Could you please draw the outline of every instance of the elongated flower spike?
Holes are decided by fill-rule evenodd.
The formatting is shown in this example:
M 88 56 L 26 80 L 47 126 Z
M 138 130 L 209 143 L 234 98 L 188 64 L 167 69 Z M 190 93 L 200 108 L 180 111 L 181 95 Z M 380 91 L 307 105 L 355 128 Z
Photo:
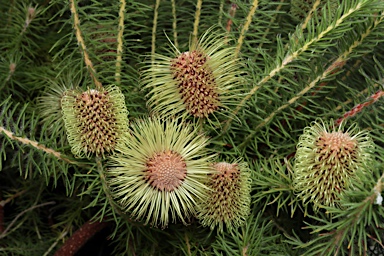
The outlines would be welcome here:
M 111 85 L 100 90 L 90 89 L 87 91 L 73 90 L 67 93 L 62 99 L 62 110 L 69 143 L 73 154 L 77 157 L 89 157 L 93 155 L 104 157 L 106 154 L 113 153 L 119 143 L 122 143 L 122 139 L 128 129 L 128 112 L 125 105 L 124 96 L 118 87 Z
M 206 198 L 206 188 L 207 175 L 212 171 L 209 164 L 213 155 L 208 155 L 206 148 L 209 139 L 198 133 L 192 124 L 184 123 L 179 120 L 162 119 L 155 117 L 147 120 L 138 121 L 132 125 L 130 135 L 123 146 L 119 148 L 120 153 L 110 157 L 110 166 L 106 175 L 112 194 L 122 209 L 134 219 L 141 221 L 156 227 L 166 228 L 169 222 L 174 222 L 178 219 L 185 224 L 191 216 L 195 215 L 195 208 L 197 200 Z
M 315 209 L 325 206 L 337 206 L 336 200 L 338 200 L 345 189 L 349 188 L 353 179 L 358 179 L 360 175 L 364 175 L 367 166 L 373 158 L 372 151 L 374 147 L 374 143 L 366 131 L 358 131 L 356 125 L 351 126 L 347 131 L 343 132 L 343 125 L 336 127 L 333 121 L 329 123 L 318 121 L 313 123 L 310 127 L 305 128 L 303 134 L 299 139 L 294 167 L 294 186 L 299 196 L 305 204 L 312 203 Z
M 149 90 L 147 102 L 154 112 L 164 116 L 175 116 L 180 115 L 184 118 L 190 116 L 197 118 L 207 118 L 210 122 L 212 116 L 217 120 L 217 114 L 222 114 L 226 115 L 225 109 L 235 104 L 239 97 L 239 89 L 242 82 L 242 73 L 239 59 L 235 58 L 235 48 L 225 45 L 224 35 L 215 35 L 210 28 L 198 41 L 191 39 L 188 52 L 181 52 L 174 46 L 174 52 L 172 57 L 156 54 L 153 61 L 150 61 L 148 67 L 144 69 L 142 82 L 145 89 Z
M 218 227 L 219 233 L 223 231 L 225 225 L 229 230 L 241 226 L 245 221 L 250 212 L 250 208 L 251 198 L 250 194 L 251 190 L 251 181 L 249 169 L 242 163 L 236 163 L 232 164 L 224 162 L 220 162 L 213 165 L 215 173 L 210 176 L 208 185 L 210 189 L 207 197 L 199 203 L 197 216 L 203 226 L 208 226 L 212 229 Z

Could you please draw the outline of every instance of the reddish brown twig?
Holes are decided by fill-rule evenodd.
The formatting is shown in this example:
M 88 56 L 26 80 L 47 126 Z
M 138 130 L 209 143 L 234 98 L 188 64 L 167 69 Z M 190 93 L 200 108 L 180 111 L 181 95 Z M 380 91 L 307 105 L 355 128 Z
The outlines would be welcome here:
M 330 71 L 331 76 L 332 75 L 340 71 L 346 63 L 346 61 L 335 61 L 332 65 L 327 68 L 327 71 Z M 314 92 L 312 92 L 312 96 L 316 95 L 318 91 L 328 84 L 328 83 L 326 80 L 325 82 L 321 82 L 316 88 Z M 307 105 L 307 101 L 306 101 L 296 108 L 296 110 L 300 111 L 304 108 L 303 107 Z
M 229 33 L 231 30 L 231 26 L 233 22 L 232 19 L 234 18 L 236 11 L 238 7 L 236 4 L 231 4 L 231 6 L 229 12 L 229 16 L 232 17 L 228 19 L 226 27 L 226 31 Z
M 109 223 L 104 221 L 102 222 L 97 222 L 87 221 L 87 222 L 83 224 L 83 226 L 78 229 L 62 246 L 57 252 L 56 250 L 55 256 L 70 256 L 75 255 L 76 252 L 90 239 L 98 232 L 105 228 L 105 227 L 109 225 Z
M 17 197 L 25 193 L 28 190 L 23 190 L 18 192 L 13 195 L 9 196 L 7 199 L 3 200 L 3 195 L 1 191 L 0 192 L 0 234 L 4 233 L 5 229 L 4 222 L 4 206 L 8 203 L 10 202 Z
M 336 124 L 339 125 L 343 122 L 342 121 L 346 119 L 347 118 L 355 116 L 356 114 L 360 112 L 366 107 L 370 106 L 383 96 L 384 96 L 384 91 L 382 90 L 377 91 L 377 92 L 370 96 L 366 102 L 359 104 L 358 104 L 349 111 L 344 114 L 343 116 L 338 119 L 337 118 Z

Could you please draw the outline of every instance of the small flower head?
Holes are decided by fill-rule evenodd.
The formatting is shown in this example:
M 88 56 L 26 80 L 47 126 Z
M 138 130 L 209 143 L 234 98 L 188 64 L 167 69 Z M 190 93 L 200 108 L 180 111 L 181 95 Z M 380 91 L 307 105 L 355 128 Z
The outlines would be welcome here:
M 359 174 L 364 173 L 365 167 L 372 158 L 373 141 L 365 131 L 358 131 L 355 125 L 351 127 L 344 133 L 342 125 L 336 128 L 333 123 L 314 122 L 310 127 L 305 128 L 304 133 L 299 139 L 294 167 L 294 183 L 295 189 L 306 204 L 310 202 L 314 204 L 314 208 L 325 206 L 335 206 L 335 201 L 339 199 L 344 190 L 350 186 L 352 179 L 358 178 Z
M 195 118 L 208 118 L 222 112 L 222 110 L 227 108 L 232 105 L 238 100 L 238 94 L 242 71 L 240 69 L 240 61 L 234 56 L 235 50 L 231 47 L 226 47 L 224 39 L 219 35 L 207 35 L 213 31 L 209 30 L 197 41 L 192 39 L 188 51 L 184 52 L 175 49 L 174 56 L 170 57 L 159 55 L 154 55 L 154 60 L 144 72 L 143 83 L 145 88 L 150 90 L 148 96 L 148 103 L 154 112 L 158 113 L 163 116 L 168 116 L 181 115 L 184 117 L 191 116 Z
M 236 228 L 242 225 L 250 212 L 250 206 L 251 198 L 250 194 L 251 190 L 251 182 L 249 169 L 243 164 L 236 163 L 232 164 L 224 162 L 220 162 L 213 165 L 215 172 L 210 175 L 208 186 L 211 190 L 208 192 L 208 196 L 198 204 L 198 217 L 204 226 L 208 226 L 212 229 L 217 226 L 219 231 L 222 232 L 224 225 L 229 229 Z
M 121 141 L 121 139 L 127 131 L 128 123 L 128 112 L 126 108 L 123 95 L 119 89 L 115 86 L 109 86 L 100 90 L 91 89 L 87 91 L 82 91 L 74 90 L 64 96 L 62 100 L 62 111 L 68 138 L 73 154 L 78 157 L 89 157 L 94 154 L 97 156 L 103 156 L 108 153 L 112 153 Z
M 135 122 L 132 127 L 130 136 L 126 138 L 125 144 L 119 148 L 120 153 L 111 157 L 110 167 L 107 172 L 107 176 L 111 191 L 124 212 L 129 213 L 135 220 L 141 220 L 154 226 L 166 227 L 170 221 L 175 222 L 177 218 L 185 224 L 189 217 L 194 215 L 196 203 L 198 199 L 206 198 L 206 190 L 207 175 L 212 171 L 208 163 L 213 156 L 208 156 L 205 147 L 208 143 L 208 139 L 197 132 L 191 124 L 183 124 L 176 120 L 165 120 L 158 118 Z

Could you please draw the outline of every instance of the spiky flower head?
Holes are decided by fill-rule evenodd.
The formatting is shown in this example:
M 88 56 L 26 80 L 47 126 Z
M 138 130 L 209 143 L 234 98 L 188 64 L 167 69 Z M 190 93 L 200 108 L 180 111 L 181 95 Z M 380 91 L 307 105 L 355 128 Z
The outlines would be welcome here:
M 122 142 L 122 138 L 128 129 L 128 112 L 125 105 L 124 96 L 118 87 L 111 85 L 105 87 L 100 90 L 90 89 L 86 91 L 77 90 L 73 90 L 66 94 L 62 99 L 62 112 L 68 139 L 73 154 L 78 157 L 89 157 L 93 155 L 105 157 L 105 154 L 114 152 L 118 144 Z
M 198 217 L 204 226 L 208 226 L 213 230 L 217 225 L 219 232 L 223 231 L 224 224 L 229 229 L 236 228 L 242 225 L 245 221 L 250 212 L 250 206 L 251 198 L 250 194 L 251 188 L 251 182 L 249 169 L 242 163 L 232 163 L 220 162 L 213 165 L 214 173 L 210 175 L 208 186 L 209 186 L 210 190 L 207 197 L 199 203 L 198 210 Z
M 215 116 L 220 113 L 223 114 L 223 110 L 234 104 L 238 100 L 239 94 L 239 86 L 242 82 L 240 65 L 240 61 L 235 56 L 235 49 L 225 45 L 225 41 L 223 35 L 215 35 L 210 28 L 199 40 L 190 40 L 189 51 L 181 52 L 175 47 L 174 52 L 172 57 L 156 54 L 150 62 L 148 67 L 144 70 L 143 83 L 145 89 L 149 89 L 148 98 L 148 103 L 154 112 L 158 113 L 163 116 L 171 116 L 180 115 L 184 117 L 191 116 L 195 118 L 209 118 Z
M 111 192 L 123 211 L 135 219 L 154 226 L 166 227 L 170 221 L 174 222 L 179 218 L 185 225 L 189 217 L 195 214 L 196 200 L 206 197 L 206 190 L 207 175 L 211 172 L 209 162 L 213 156 L 208 155 L 205 147 L 208 143 L 208 138 L 198 133 L 193 125 L 176 119 L 162 119 L 155 117 L 147 120 L 138 121 L 132 125 L 130 135 L 123 146 L 119 148 L 120 153 L 111 157 L 110 167 L 107 171 L 107 179 L 111 188 Z
M 364 174 L 366 165 L 372 160 L 372 150 L 374 145 L 372 140 L 366 131 L 358 131 L 356 125 L 352 125 L 349 129 L 343 132 L 344 124 L 336 127 L 333 121 L 329 123 L 317 121 L 310 126 L 304 129 L 304 133 L 300 137 L 298 142 L 295 162 L 294 167 L 294 187 L 305 204 L 312 203 L 315 209 L 325 206 L 337 206 L 336 202 L 340 197 L 344 190 L 350 186 L 353 179 L 358 179 L 360 175 Z

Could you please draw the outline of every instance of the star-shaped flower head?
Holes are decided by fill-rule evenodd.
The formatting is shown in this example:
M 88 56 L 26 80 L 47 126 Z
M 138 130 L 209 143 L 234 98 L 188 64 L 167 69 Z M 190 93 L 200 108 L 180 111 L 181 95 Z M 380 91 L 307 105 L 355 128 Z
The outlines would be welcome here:
M 105 157 L 105 154 L 114 152 L 114 151 L 128 129 L 128 112 L 125 105 L 124 96 L 118 87 L 112 85 L 103 88 L 100 90 L 90 89 L 86 91 L 82 91 L 78 89 L 69 91 L 62 99 L 62 110 L 69 143 L 73 154 L 78 157 L 90 157 L 93 155 Z
M 242 82 L 242 73 L 239 59 L 235 58 L 235 49 L 227 45 L 223 36 L 213 33 L 211 28 L 198 40 L 191 39 L 188 52 L 181 52 L 174 47 L 173 57 L 169 57 L 157 54 L 153 56 L 154 60 L 148 62 L 148 66 L 143 72 L 143 82 L 144 88 L 149 90 L 148 97 L 148 103 L 154 112 L 158 113 L 162 116 L 173 116 L 180 115 L 184 117 L 190 116 L 196 118 L 206 118 L 210 121 L 213 116 L 216 120 L 218 114 L 228 114 L 225 110 L 234 105 L 238 101 L 240 93 L 239 89 Z
M 138 121 L 132 125 L 130 135 L 123 146 L 119 148 L 120 153 L 110 157 L 110 167 L 107 171 L 107 178 L 112 194 L 123 210 L 133 218 L 140 221 L 164 228 L 168 225 L 170 221 L 174 222 L 178 219 L 186 224 L 188 219 L 195 214 L 195 207 L 198 199 L 206 198 L 206 185 L 208 174 L 212 171 L 209 162 L 213 156 L 208 154 L 205 148 L 208 143 L 208 138 L 199 133 L 192 124 L 176 119 L 163 119 L 154 117 L 146 120 Z
M 210 189 L 207 197 L 200 202 L 198 208 L 198 217 L 204 226 L 208 226 L 212 229 L 217 226 L 219 233 L 223 231 L 225 225 L 229 230 L 241 226 L 245 221 L 250 212 L 251 194 L 251 183 L 250 172 L 244 163 L 232 163 L 220 162 L 213 165 L 214 173 L 210 176 L 208 185 Z
M 298 142 L 295 162 L 294 167 L 294 186 L 299 196 L 305 204 L 312 203 L 315 209 L 325 206 L 337 206 L 336 202 L 340 197 L 344 190 L 350 187 L 352 179 L 358 179 L 359 175 L 364 175 L 367 166 L 373 158 L 372 151 L 374 144 L 372 140 L 366 131 L 358 131 L 356 125 L 352 125 L 349 129 L 343 132 L 344 124 L 336 127 L 332 120 L 330 123 L 319 121 L 304 129 L 304 133 L 300 137 Z

